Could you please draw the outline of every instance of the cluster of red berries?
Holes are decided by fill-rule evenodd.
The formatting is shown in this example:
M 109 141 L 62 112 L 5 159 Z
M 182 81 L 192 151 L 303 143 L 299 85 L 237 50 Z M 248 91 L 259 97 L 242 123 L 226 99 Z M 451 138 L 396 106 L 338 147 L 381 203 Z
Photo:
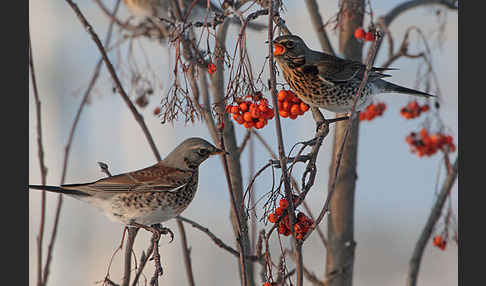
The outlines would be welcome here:
M 279 114 L 281 117 L 295 119 L 299 116 L 304 114 L 310 107 L 296 96 L 295 93 L 290 90 L 280 90 L 277 96 L 278 100 L 278 104 Z
M 382 102 L 380 102 L 376 104 L 371 104 L 367 106 L 365 110 L 361 111 L 360 116 L 360 121 L 367 120 L 371 121 L 372 120 L 377 116 L 381 116 L 386 109 L 386 104 Z
M 436 153 L 439 149 L 448 152 L 455 152 L 456 148 L 453 142 L 453 137 L 449 135 L 445 135 L 441 133 L 431 134 L 428 133 L 427 129 L 423 128 L 419 133 L 412 132 L 406 137 L 406 141 L 411 147 L 411 153 L 417 153 L 418 157 L 422 157 L 425 155 L 430 156 Z
M 418 101 L 412 101 L 406 106 L 402 108 L 401 107 L 400 113 L 404 118 L 408 119 L 412 119 L 417 117 L 423 112 L 427 112 L 430 108 L 428 104 L 423 104 L 425 105 L 421 106 L 416 102 Z
M 259 92 L 254 96 L 248 95 L 246 98 L 250 100 L 238 100 L 234 105 L 230 105 L 226 106 L 226 112 L 233 114 L 233 118 L 238 124 L 242 124 L 246 128 L 250 128 L 255 127 L 256 129 L 260 129 L 267 125 L 268 121 L 274 118 L 274 113 L 273 108 L 269 107 L 267 99 L 263 98 L 260 92 Z
M 445 239 L 443 239 L 441 235 L 436 235 L 433 239 L 433 245 L 441 249 L 441 250 L 445 250 L 447 242 Z
M 299 240 L 303 239 L 312 224 L 312 220 L 303 213 L 299 212 L 296 217 L 296 221 L 294 226 L 294 230 L 295 238 Z M 279 207 L 276 208 L 274 213 L 271 213 L 268 217 L 269 222 L 276 223 L 278 219 L 282 216 L 284 211 L 289 207 L 289 203 L 286 198 L 282 198 L 279 203 Z M 287 214 L 280 220 L 278 228 L 278 232 L 286 236 L 290 235 L 292 233 L 291 228 L 289 215 Z M 294 195 L 294 203 L 296 202 L 298 197 Z
M 274 284 L 267 281 L 267 282 L 264 283 L 263 286 L 273 286 Z
M 358 39 L 366 41 L 374 41 L 375 39 L 375 34 L 373 31 L 369 31 L 367 32 L 361 27 L 355 30 L 354 36 Z

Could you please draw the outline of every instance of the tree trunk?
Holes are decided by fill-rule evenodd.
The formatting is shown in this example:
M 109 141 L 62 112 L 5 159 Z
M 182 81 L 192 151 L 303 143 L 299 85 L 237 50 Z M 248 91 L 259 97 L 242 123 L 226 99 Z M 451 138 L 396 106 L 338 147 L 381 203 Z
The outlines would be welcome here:
M 326 278 L 329 282 L 329 286 L 348 286 L 352 285 L 355 244 L 354 237 L 354 206 L 355 184 L 357 177 L 356 171 L 357 161 L 357 153 L 359 129 L 359 115 L 351 123 L 352 125 L 350 133 L 345 144 L 341 163 L 336 181 L 336 188 L 330 203 L 330 212 L 328 218 L 328 248 L 326 260 Z M 362 55 L 362 44 L 355 39 L 354 34 L 355 29 L 363 25 L 364 8 L 365 6 L 364 0 L 342 0 L 342 11 L 340 20 L 339 49 L 340 53 L 346 58 L 361 61 Z M 341 147 L 348 121 L 337 122 L 335 127 L 332 162 L 330 168 L 329 190 L 330 189 L 335 172 L 337 156 Z

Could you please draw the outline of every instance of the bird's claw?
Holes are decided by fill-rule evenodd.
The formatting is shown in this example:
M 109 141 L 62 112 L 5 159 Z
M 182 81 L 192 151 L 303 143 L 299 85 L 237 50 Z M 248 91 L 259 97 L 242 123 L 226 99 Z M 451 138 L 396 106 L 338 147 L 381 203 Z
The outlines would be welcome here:
M 329 120 L 325 119 L 317 121 L 316 122 L 316 133 L 318 133 L 322 126 L 323 127 L 328 128 L 330 123 L 333 123 Z
M 159 233 L 164 235 L 169 234 L 171 238 L 170 239 L 169 243 L 171 243 L 173 241 L 174 237 L 174 235 L 170 228 L 164 227 L 160 224 L 155 224 L 151 226 L 152 228 L 156 229 Z

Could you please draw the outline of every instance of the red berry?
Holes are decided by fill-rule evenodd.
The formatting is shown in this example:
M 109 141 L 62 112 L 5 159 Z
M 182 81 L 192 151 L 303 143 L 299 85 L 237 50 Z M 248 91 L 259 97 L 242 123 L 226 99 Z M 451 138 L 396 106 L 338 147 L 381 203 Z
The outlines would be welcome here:
M 303 102 L 301 102 L 299 106 L 301 111 L 304 113 L 305 112 L 308 110 L 309 110 L 310 107 L 305 103 Z
M 261 113 L 260 112 L 258 109 L 253 109 L 251 112 L 251 116 L 256 119 L 257 119 L 259 118 Z
M 366 32 L 365 35 L 365 41 L 373 41 L 375 40 L 375 36 L 373 32 Z
M 255 127 L 256 129 L 260 129 L 263 128 L 266 124 L 266 119 L 262 118 L 261 118 L 255 123 Z
M 243 119 L 247 122 L 253 121 L 252 120 L 252 114 L 250 112 L 247 112 L 243 113 Z
M 239 104 L 239 108 L 242 112 L 246 112 L 248 109 L 248 104 L 245 102 L 243 102 Z
M 232 106 L 231 109 L 231 113 L 235 114 L 239 113 L 239 107 L 237 106 Z
M 356 29 L 354 34 L 357 39 L 363 39 L 365 37 L 365 33 L 364 29 L 360 27 L 361 28 L 358 28 Z
M 208 67 L 208 71 L 211 76 L 216 70 L 216 65 L 212 63 L 209 63 Z
M 293 115 L 299 115 L 300 113 L 300 108 L 298 104 L 294 103 L 290 108 L 290 114 Z
M 290 110 L 291 105 L 289 101 L 283 101 L 282 106 L 282 110 L 289 112 Z
M 286 200 L 288 199 L 282 198 L 279 203 L 280 207 L 283 209 L 284 209 L 288 208 L 289 204 L 290 203 Z
M 268 221 L 272 223 L 275 223 L 277 220 L 277 216 L 273 213 L 271 213 L 268 217 Z
M 278 101 L 284 101 L 286 99 L 287 95 L 287 91 L 285 90 L 280 90 L 278 94 L 277 93 Z
M 284 110 L 279 110 L 279 115 L 284 118 L 289 117 L 289 112 L 288 112 Z

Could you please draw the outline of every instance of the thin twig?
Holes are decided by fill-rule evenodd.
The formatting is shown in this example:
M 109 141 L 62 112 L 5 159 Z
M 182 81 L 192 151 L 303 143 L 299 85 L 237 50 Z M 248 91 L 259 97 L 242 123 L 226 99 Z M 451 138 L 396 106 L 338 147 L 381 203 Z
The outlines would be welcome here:
M 252 130 L 252 132 L 269 153 L 273 159 L 277 160 L 278 159 L 277 155 L 273 152 L 270 146 L 265 140 L 256 130 Z M 324 234 L 321 229 L 317 225 L 317 230 L 322 242 L 325 248 L 326 247 L 327 249 L 327 240 L 324 235 Z M 301 192 L 300 188 L 297 182 L 293 176 L 294 175 L 290 175 L 290 177 L 291 183 L 295 190 L 300 194 Z M 310 208 L 305 200 L 303 200 L 302 203 L 307 212 L 312 220 L 314 220 L 314 217 Z
M 292 231 L 295 225 L 295 209 L 290 181 L 287 171 L 285 150 L 284 148 L 282 131 L 278 107 L 276 84 L 276 74 L 273 56 L 273 24 L 275 12 L 278 12 L 278 7 L 279 1 L 276 5 L 273 0 L 270 1 L 268 23 L 268 37 L 269 45 L 268 49 L 270 80 L 269 78 L 270 91 L 274 108 L 275 118 L 275 122 L 278 146 L 279 156 L 282 174 L 284 182 L 284 188 L 286 197 L 289 204 L 289 210 L 290 228 Z M 296 264 L 297 280 L 296 282 L 297 286 L 303 286 L 302 253 L 302 249 L 301 242 L 294 238 L 295 249 L 294 254 L 296 258 Z M 293 230 L 292 234 L 295 235 Z
M 177 219 L 177 223 L 178 227 L 181 237 L 181 246 L 183 251 L 183 255 L 186 272 L 186 275 L 188 279 L 188 282 L 190 286 L 194 286 L 195 285 L 193 273 L 192 269 L 192 265 L 190 255 L 190 249 L 187 244 L 186 232 L 185 231 L 182 221 L 179 219 Z
M 378 33 L 376 40 L 370 48 L 366 62 L 366 69 L 362 80 L 354 100 L 352 109 L 351 114 L 351 119 L 348 123 L 346 127 L 344 136 L 337 157 L 335 171 L 333 175 L 330 179 L 332 180 L 331 186 L 328 192 L 327 198 L 321 211 L 304 238 L 304 239 L 308 237 L 313 231 L 316 226 L 320 223 L 326 213 L 327 213 L 332 196 L 336 187 L 337 180 L 342 159 L 344 147 L 353 125 L 352 122 L 356 116 L 356 109 L 357 101 L 360 96 L 363 89 L 367 81 L 369 72 L 371 69 L 372 64 L 376 55 L 376 48 L 379 43 L 382 39 L 381 35 Z
M 335 55 L 335 53 L 329 39 L 325 29 L 325 25 L 323 24 L 322 17 L 319 12 L 319 8 L 316 0 L 305 0 L 307 9 L 311 19 L 312 24 L 316 32 L 322 48 L 327 54 Z
M 251 129 L 248 129 L 246 133 L 245 132 L 245 137 L 244 137 L 240 146 L 238 149 L 238 152 L 241 157 L 241 154 L 246 146 L 247 143 L 251 136 Z
M 87 101 L 87 99 L 99 75 L 99 71 L 101 67 L 101 63 L 98 63 L 95 72 L 85 93 L 82 101 L 78 110 L 72 127 L 70 133 L 67 145 L 66 144 L 61 179 L 61 185 L 64 184 L 67 171 L 67 167 L 70 149 L 74 135 L 80 116 L 82 110 Z M 46 263 L 44 268 L 43 279 L 43 284 L 46 285 L 48 276 L 50 264 L 52 259 L 52 253 L 57 232 L 58 223 L 60 218 L 60 213 L 62 205 L 63 199 L 62 194 L 59 194 L 56 208 L 53 228 L 48 248 Z M 111 22 L 107 32 L 106 43 L 107 45 L 110 41 L 113 28 L 113 24 Z M 117 12 L 120 2 L 118 0 L 115 5 L 114 12 Z
M 195 228 L 201 231 L 210 237 L 217 246 L 227 251 L 236 257 L 240 257 L 240 253 L 236 250 L 230 246 L 225 243 L 207 228 L 194 221 L 179 215 L 176 219 L 187 223 L 191 225 Z M 256 256 L 246 256 L 247 259 L 254 261 L 260 259 Z
M 458 168 L 459 155 L 458 154 L 451 170 L 444 181 L 443 185 L 435 203 L 432 209 L 426 224 L 423 229 L 421 234 L 416 244 L 411 258 L 409 262 L 409 270 L 407 278 L 407 286 L 415 286 L 417 283 L 418 274 L 420 269 L 421 260 L 426 246 L 429 240 L 433 230 L 442 213 L 442 209 L 447 198 L 448 197 L 457 177 L 458 172 Z
M 44 158 L 44 150 L 42 140 L 41 108 L 41 104 L 38 91 L 35 74 L 32 52 L 32 47 L 30 33 L 30 28 L 29 31 L 29 64 L 35 103 L 36 107 L 37 125 L 37 137 L 38 153 L 40 168 L 42 186 L 46 184 L 47 169 L 45 165 Z M 44 231 L 45 219 L 45 212 L 46 196 L 45 191 L 42 191 L 41 196 L 41 210 L 39 232 L 37 239 L 37 285 L 43 285 L 42 274 L 42 247 Z
M 131 101 L 129 97 L 123 88 L 114 68 L 110 61 L 102 44 L 90 23 L 86 19 L 82 13 L 79 9 L 77 5 L 70 0 L 65 0 L 72 8 L 85 29 L 88 32 L 98 48 L 101 54 L 111 76 L 115 83 L 117 89 L 122 98 L 127 105 L 135 119 L 140 126 L 151 148 L 151 149 L 158 161 L 160 161 L 161 157 L 158 151 L 151 135 L 146 125 L 142 115 L 138 112 L 136 108 Z

